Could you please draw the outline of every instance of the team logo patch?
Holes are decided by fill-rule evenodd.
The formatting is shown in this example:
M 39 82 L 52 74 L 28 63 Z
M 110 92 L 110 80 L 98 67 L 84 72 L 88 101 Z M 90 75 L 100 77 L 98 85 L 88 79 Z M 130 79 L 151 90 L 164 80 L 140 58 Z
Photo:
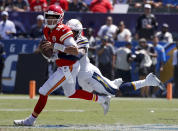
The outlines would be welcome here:
M 110 83 L 106 83 L 108 82 L 104 80 L 100 75 L 95 72 L 94 73 L 92 77 L 94 79 L 100 83 L 101 84 L 102 84 L 106 91 L 114 95 L 117 93 L 117 90 L 113 88 L 108 84 Z

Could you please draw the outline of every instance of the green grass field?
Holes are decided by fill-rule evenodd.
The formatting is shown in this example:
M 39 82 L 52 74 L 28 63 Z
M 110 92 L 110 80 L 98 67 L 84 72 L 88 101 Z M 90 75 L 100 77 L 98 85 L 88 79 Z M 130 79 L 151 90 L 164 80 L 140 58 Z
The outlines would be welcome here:
M 174 127 L 171 126 L 177 125 L 178 121 L 178 100 L 174 99 L 170 101 L 166 99 L 162 99 L 128 98 L 115 98 L 111 100 L 109 113 L 104 117 L 103 110 L 99 104 L 94 102 L 87 101 L 75 99 L 71 99 L 59 96 L 49 96 L 47 105 L 44 110 L 39 117 L 34 128 L 24 127 L 17 128 L 13 126 L 13 119 L 22 119 L 30 115 L 37 101 L 38 96 L 34 99 L 29 99 L 28 96 L 22 95 L 0 95 L 0 131 L 13 130 L 13 131 L 40 130 L 40 131 L 45 130 L 91 130 L 109 129 L 117 130 L 117 128 L 123 128 L 124 131 L 127 128 L 132 130 L 136 126 L 144 128 L 146 127 L 141 127 L 146 124 L 153 125 L 158 125 L 162 130 L 162 128 L 166 130 L 169 125 L 171 129 L 178 130 L 178 126 Z M 151 129 L 148 125 L 146 128 Z

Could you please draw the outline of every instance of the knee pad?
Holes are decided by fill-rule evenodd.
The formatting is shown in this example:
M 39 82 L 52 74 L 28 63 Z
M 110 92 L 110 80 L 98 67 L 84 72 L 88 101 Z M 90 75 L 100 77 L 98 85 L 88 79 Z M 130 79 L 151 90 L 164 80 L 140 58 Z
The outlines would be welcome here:
M 43 95 L 47 95 L 46 94 L 42 87 L 40 87 L 38 91 L 39 93 L 39 94 Z
M 46 84 L 43 84 L 43 86 L 39 88 L 39 92 L 38 90 L 39 94 L 40 94 L 45 96 L 51 88 L 50 89 L 50 85 L 48 83 L 44 83 Z
M 63 88 L 64 92 L 64 94 L 66 97 L 73 96 L 71 95 L 75 94 L 76 90 L 71 88 L 69 89 L 67 89 Z

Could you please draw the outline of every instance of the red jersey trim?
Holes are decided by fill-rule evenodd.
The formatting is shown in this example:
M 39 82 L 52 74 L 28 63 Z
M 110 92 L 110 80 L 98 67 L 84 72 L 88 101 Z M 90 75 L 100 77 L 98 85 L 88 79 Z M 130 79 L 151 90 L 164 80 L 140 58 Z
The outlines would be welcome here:
M 63 59 L 60 59 L 56 60 L 57 67 L 58 66 L 60 67 L 65 66 L 70 66 L 74 64 L 75 64 L 76 61 L 74 60 L 75 61 Z
M 62 42 L 70 36 L 72 37 L 73 35 L 72 31 L 70 31 L 60 37 L 60 41 Z

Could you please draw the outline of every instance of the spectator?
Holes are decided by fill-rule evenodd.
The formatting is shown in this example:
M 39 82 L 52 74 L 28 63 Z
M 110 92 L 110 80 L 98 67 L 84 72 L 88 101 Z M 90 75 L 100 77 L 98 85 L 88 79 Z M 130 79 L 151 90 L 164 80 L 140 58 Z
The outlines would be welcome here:
M 156 74 L 159 78 L 160 76 L 160 71 L 163 71 L 163 66 L 166 61 L 166 56 L 164 48 L 160 45 L 159 44 L 159 38 L 156 36 L 154 36 L 153 39 L 153 44 L 155 49 L 157 53 L 157 59 L 156 70 Z
M 155 74 L 155 70 L 157 61 L 157 53 L 153 45 L 154 44 L 151 44 L 147 43 L 146 39 L 142 38 L 139 40 L 139 44 L 136 48 L 136 50 L 138 50 L 145 49 L 150 57 L 152 62 L 152 64 L 149 70 L 149 72 L 151 72 Z
M 144 0 L 145 5 L 146 4 L 149 4 L 156 8 L 160 8 L 162 5 L 162 0 Z
M 85 30 L 85 32 L 86 30 L 85 35 L 87 38 L 89 42 L 91 47 L 94 47 L 96 45 L 96 41 L 94 35 L 94 30 L 92 28 L 88 28 Z
M 169 43 L 173 43 L 173 38 L 171 33 L 169 31 L 168 33 L 168 28 L 169 28 L 168 24 L 164 23 L 162 26 L 162 30 L 156 33 L 156 35 L 159 39 L 161 42 L 165 42 L 171 44 Z
M 5 56 L 4 47 L 3 43 L 0 42 L 0 94 L 2 91 L 2 74 L 4 66 Z
M 148 53 L 151 58 L 152 62 L 152 64 L 150 68 L 150 72 L 154 73 L 155 75 L 156 71 L 157 57 L 157 53 L 153 45 L 154 44 L 146 44 L 145 49 L 146 49 Z
M 93 0 L 91 3 L 90 7 L 90 11 L 96 13 L 110 13 L 113 9 L 113 7 L 109 0 Z
M 142 0 L 144 1 L 143 4 L 149 4 L 153 6 L 154 8 L 158 8 L 162 7 L 162 0 Z M 139 8 L 142 7 L 142 3 L 136 3 L 135 6 L 135 8 Z
M 24 0 L 16 0 L 14 3 L 14 5 L 13 10 L 16 11 L 20 12 L 24 12 L 28 10 L 28 5 L 26 1 Z
M 145 78 L 149 73 L 152 62 L 151 57 L 150 58 L 149 54 L 146 49 L 147 43 L 146 39 L 142 38 L 139 40 L 139 44 L 140 45 L 136 46 L 136 59 L 134 60 L 136 60 L 139 76 L 139 78 L 140 80 L 145 79 Z M 141 96 L 143 97 L 147 97 L 151 96 L 149 94 L 149 89 L 150 91 L 149 87 L 145 87 L 141 89 Z
M 113 62 L 114 58 L 114 49 L 113 45 L 112 45 L 109 43 L 108 42 L 109 38 L 106 36 L 102 39 L 102 43 L 97 49 L 98 61 L 98 65 L 101 72 L 104 76 L 111 80 L 113 76 L 114 68 L 114 62 L 113 64 L 114 60 Z
M 163 3 L 162 4 L 162 0 L 154 0 L 152 4 L 155 8 L 161 8 Z
M 13 11 L 13 5 L 14 7 L 13 0 L 8 0 L 6 1 L 5 2 L 5 9 L 3 10 L 8 11 Z
M 124 47 L 121 47 L 116 50 L 115 55 L 116 55 L 115 62 L 113 63 L 117 64 L 115 66 L 116 71 L 115 72 L 115 79 L 120 78 L 122 78 L 124 82 L 131 82 L 131 71 L 132 53 L 131 49 L 132 47 L 131 43 L 127 43 Z
M 94 36 L 94 32 L 92 28 L 88 28 L 86 31 L 86 35 L 85 36 L 87 37 L 90 44 L 90 46 L 88 52 L 88 56 L 90 60 L 91 63 L 95 65 L 96 63 L 96 52 L 95 54 L 96 50 L 95 51 L 96 44 L 96 40 Z
M 32 4 L 30 3 L 34 0 L 27 0 L 29 5 L 30 4 Z
M 43 15 L 38 15 L 37 18 L 37 24 L 33 25 L 30 32 L 30 36 L 35 39 L 39 39 L 42 38 L 43 34 L 44 23 L 44 19 Z
M 83 0 L 83 2 L 85 2 L 89 10 L 92 0 Z
M 13 37 L 13 34 L 17 33 L 16 32 L 15 25 L 12 21 L 8 20 L 8 12 L 4 11 L 1 13 L 2 19 L 2 21 L 0 23 L 0 39 L 9 39 Z
M 158 24 L 156 20 L 154 15 L 152 14 L 151 13 L 151 5 L 149 4 L 145 4 L 144 7 L 144 14 L 140 16 L 137 20 L 136 31 L 136 39 L 143 38 L 148 39 L 146 40 L 151 40 L 151 39 L 153 36 L 157 28 Z
M 172 65 L 174 66 L 174 84 L 175 82 L 174 96 L 176 98 L 178 98 L 178 41 L 176 44 L 176 49 L 173 54 L 173 61 Z
M 50 0 L 50 5 L 54 4 L 57 5 L 61 6 L 61 7 L 64 11 L 68 11 L 68 1 L 66 0 Z
M 114 39 L 120 42 L 125 42 L 123 41 L 130 42 L 131 42 L 131 34 L 130 29 L 129 31 L 126 27 L 125 29 L 125 25 L 123 21 L 121 21 L 118 25 L 118 27 L 113 37 L 114 37 Z
M 167 7 L 172 7 L 170 8 L 175 7 L 178 5 L 178 1 L 176 0 L 161 0 L 163 1 L 163 5 Z
M 45 0 L 35 0 L 31 2 L 30 5 L 30 10 L 33 11 L 38 12 L 42 12 L 46 10 L 47 6 L 47 1 Z
M 4 0 L 0 0 L 0 11 L 3 11 L 5 7 L 5 1 Z
M 78 0 L 73 0 L 71 1 L 73 2 L 69 3 L 69 7 L 68 11 L 82 12 L 86 12 L 88 9 L 87 5 L 82 1 Z
M 166 62 L 166 56 L 164 48 L 160 45 L 159 44 L 159 38 L 155 35 L 153 38 L 153 43 L 154 49 L 155 49 L 157 54 L 156 67 L 155 72 L 156 76 L 160 78 L 160 72 L 163 71 L 163 67 L 165 62 Z M 153 91 L 152 97 L 156 97 L 160 95 L 161 94 L 157 94 L 159 93 L 159 88 L 154 88 Z
M 113 2 L 112 3 L 113 5 L 118 4 L 127 4 L 128 0 L 112 0 Z
M 147 53 L 151 59 L 151 63 L 152 63 L 150 67 L 145 69 L 144 71 L 149 73 L 150 72 L 154 73 L 155 74 L 156 65 L 157 61 L 157 53 L 153 45 L 154 44 L 148 44 L 146 40 L 147 39 L 142 38 L 144 39 L 140 39 L 139 46 L 136 47 L 139 47 L 141 49 L 145 49 Z M 154 88 L 148 89 L 150 87 L 146 87 L 146 88 L 141 90 L 141 94 L 142 93 L 146 91 L 146 94 L 150 94 L 153 95 L 153 91 L 155 87 Z M 145 74 L 147 74 L 146 72 Z
M 105 36 L 109 36 L 107 37 L 112 38 L 115 32 L 116 32 L 117 26 L 113 24 L 113 20 L 111 16 L 108 16 L 106 20 L 106 24 L 102 26 L 101 27 L 98 32 L 97 34 L 100 38 L 101 39 Z

